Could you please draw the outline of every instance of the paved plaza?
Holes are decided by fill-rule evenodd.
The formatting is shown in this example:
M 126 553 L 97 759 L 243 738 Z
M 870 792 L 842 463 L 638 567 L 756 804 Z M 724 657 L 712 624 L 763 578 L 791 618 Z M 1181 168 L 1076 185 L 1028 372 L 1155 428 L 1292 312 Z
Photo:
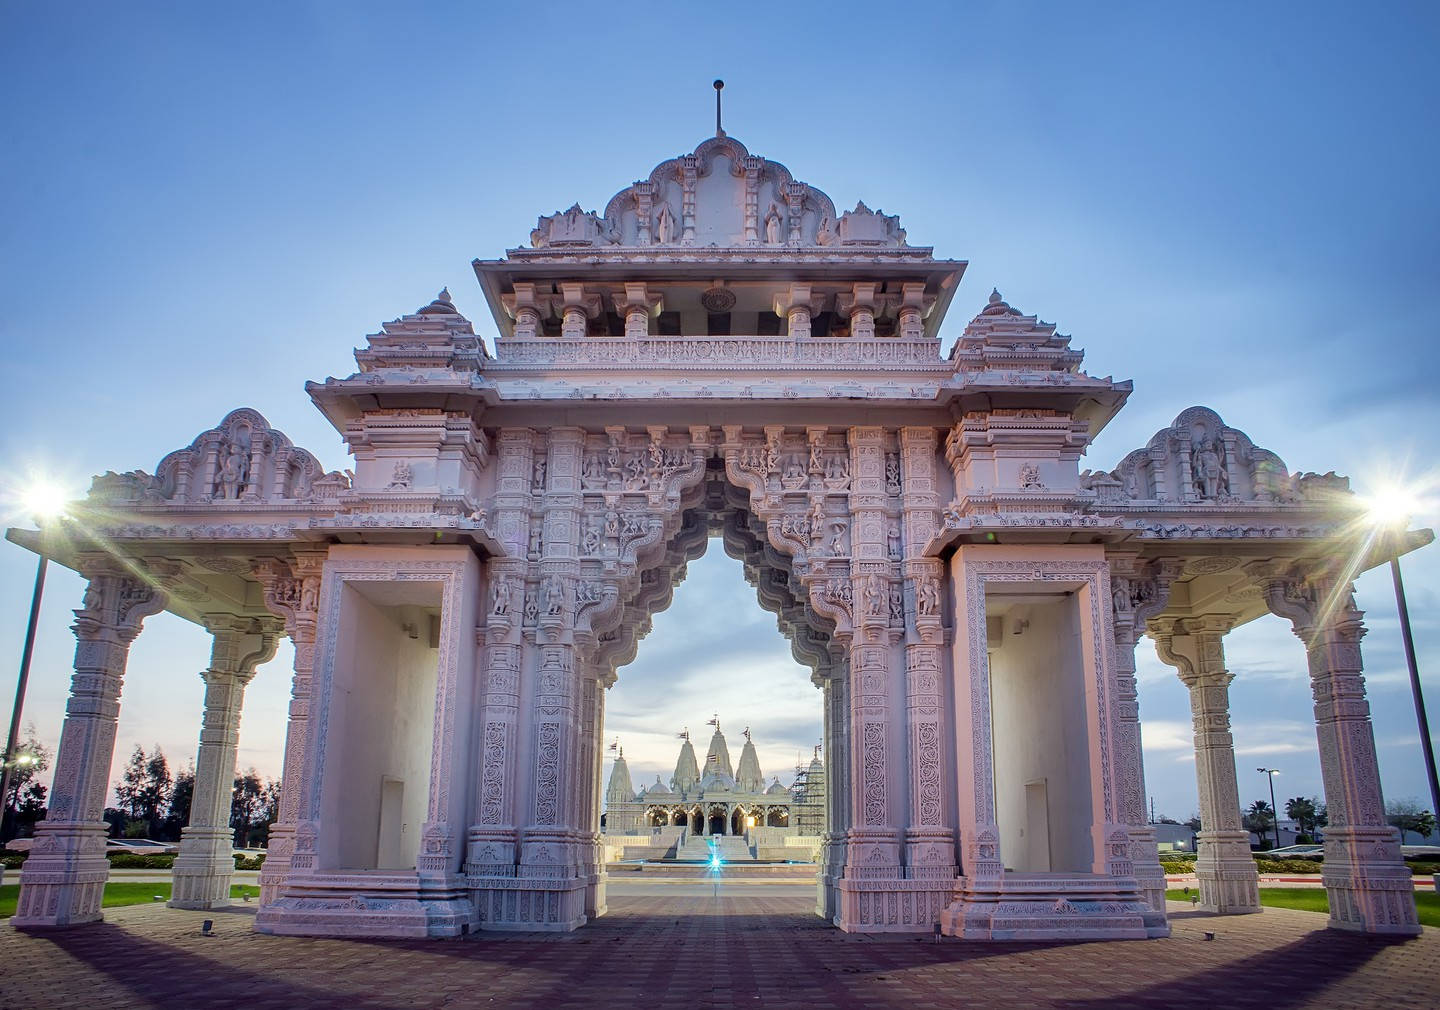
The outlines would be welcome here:
M 814 897 L 795 885 L 723 885 L 718 899 L 700 885 L 620 884 L 603 920 L 570 934 L 490 934 L 453 941 L 368 941 L 277 938 L 251 932 L 251 907 L 223 913 L 182 912 L 157 905 L 109 909 L 105 923 L 61 932 L 26 934 L 0 927 L 0 1003 L 6 1006 L 72 1005 L 160 1008 L 346 1008 L 573 1007 L 906 1007 L 1166 1007 L 1434 1007 L 1440 1000 L 1440 930 L 1426 928 L 1418 939 L 1390 940 L 1327 931 L 1319 914 L 1273 909 L 1251 916 L 1214 918 L 1171 904 L 1174 934 L 1168 940 L 1071 944 L 968 943 L 924 937 L 844 934 L 809 914 Z M 214 938 L 200 935 L 205 918 L 214 920 Z

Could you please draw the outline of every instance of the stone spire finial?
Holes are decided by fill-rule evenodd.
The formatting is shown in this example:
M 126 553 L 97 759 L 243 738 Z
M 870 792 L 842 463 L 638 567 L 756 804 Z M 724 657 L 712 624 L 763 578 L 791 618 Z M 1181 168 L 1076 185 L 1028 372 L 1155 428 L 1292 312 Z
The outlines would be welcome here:
M 713 82 L 713 86 L 716 92 L 716 136 L 722 138 L 726 136 L 725 132 L 722 127 L 721 108 L 721 93 L 724 87 L 724 80 L 717 79 Z

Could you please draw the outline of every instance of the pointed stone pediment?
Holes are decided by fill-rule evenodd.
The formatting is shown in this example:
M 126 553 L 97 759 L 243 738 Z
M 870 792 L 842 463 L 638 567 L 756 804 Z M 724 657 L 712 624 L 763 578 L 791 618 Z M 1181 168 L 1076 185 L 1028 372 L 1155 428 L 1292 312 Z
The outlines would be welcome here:
M 619 237 L 611 223 L 592 211 L 583 211 L 577 202 L 567 210 L 540 217 L 535 228 L 531 233 L 531 245 L 536 248 L 547 248 L 580 247 L 617 244 Z
M 846 212 L 835 225 L 833 234 L 822 232 L 819 238 L 820 244 L 837 244 L 841 246 L 900 247 L 906 246 L 906 233 L 900 226 L 898 215 L 885 215 L 879 211 L 871 211 L 862 200 L 856 206 L 854 210 Z

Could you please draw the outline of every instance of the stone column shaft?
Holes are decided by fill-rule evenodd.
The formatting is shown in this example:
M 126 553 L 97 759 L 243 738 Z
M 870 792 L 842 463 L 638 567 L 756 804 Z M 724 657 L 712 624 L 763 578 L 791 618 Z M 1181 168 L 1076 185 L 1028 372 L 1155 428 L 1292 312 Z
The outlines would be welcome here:
M 1260 570 L 1260 581 L 1269 609 L 1291 620 L 1295 632 L 1306 647 L 1328 817 L 1322 878 L 1329 897 L 1330 927 L 1368 933 L 1415 935 L 1420 932 L 1410 871 L 1401 857 L 1399 833 L 1386 822 L 1373 733 L 1365 691 L 1360 643 L 1365 633 L 1362 614 L 1353 604 L 1353 588 L 1323 576 L 1311 583 Z
M 139 633 L 144 618 L 161 610 L 165 595 L 107 557 L 80 562 L 89 584 L 73 628 L 77 638 L 74 674 L 52 782 L 48 817 L 38 824 L 31 854 L 21 869 L 17 912 L 10 922 L 16 927 L 77 925 L 100 920 L 102 894 L 110 867 L 105 852 L 107 827 L 102 819 L 113 757 L 122 683 L 130 644 Z
M 202 909 L 225 906 L 229 900 L 230 884 L 234 869 L 230 815 L 243 696 L 257 666 L 273 657 L 278 640 L 274 630 L 252 626 L 249 620 L 219 617 L 206 619 L 213 636 L 211 666 L 200 674 L 206 686 L 204 710 L 189 823 L 184 829 L 173 872 L 172 907 Z
M 1178 667 L 1182 681 L 1190 690 L 1201 823 L 1196 868 L 1203 908 L 1223 914 L 1242 914 L 1260 911 L 1257 869 L 1250 850 L 1250 834 L 1243 826 L 1237 783 L 1233 740 L 1230 730 L 1228 686 L 1234 676 L 1224 668 L 1223 637 L 1230 626 L 1229 619 L 1202 617 L 1179 622 L 1155 635 L 1162 660 Z
M 298 822 L 307 785 L 303 780 L 309 735 L 310 689 L 314 663 L 321 575 L 327 551 L 298 553 L 292 567 L 279 562 L 266 562 L 256 569 L 264 587 L 267 608 L 285 621 L 285 628 L 294 646 L 292 688 L 287 721 L 279 816 L 270 829 L 266 858 L 260 873 L 261 907 L 274 901 L 292 868 L 309 869 L 314 866 L 313 827 L 306 834 L 306 850 L 296 858 Z

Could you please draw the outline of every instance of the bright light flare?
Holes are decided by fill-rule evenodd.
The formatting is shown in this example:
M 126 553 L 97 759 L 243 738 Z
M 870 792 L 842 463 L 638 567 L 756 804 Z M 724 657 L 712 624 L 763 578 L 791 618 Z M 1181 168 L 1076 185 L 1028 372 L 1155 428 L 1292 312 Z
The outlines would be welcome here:
M 1406 524 L 1413 515 L 1424 510 L 1426 503 L 1410 490 L 1398 485 L 1382 485 L 1373 493 L 1362 498 L 1369 522 L 1378 527 L 1392 527 Z
M 64 513 L 69 499 L 63 488 L 56 484 L 44 480 L 32 482 L 22 489 L 20 497 L 21 505 L 27 513 L 40 520 L 54 519 Z

